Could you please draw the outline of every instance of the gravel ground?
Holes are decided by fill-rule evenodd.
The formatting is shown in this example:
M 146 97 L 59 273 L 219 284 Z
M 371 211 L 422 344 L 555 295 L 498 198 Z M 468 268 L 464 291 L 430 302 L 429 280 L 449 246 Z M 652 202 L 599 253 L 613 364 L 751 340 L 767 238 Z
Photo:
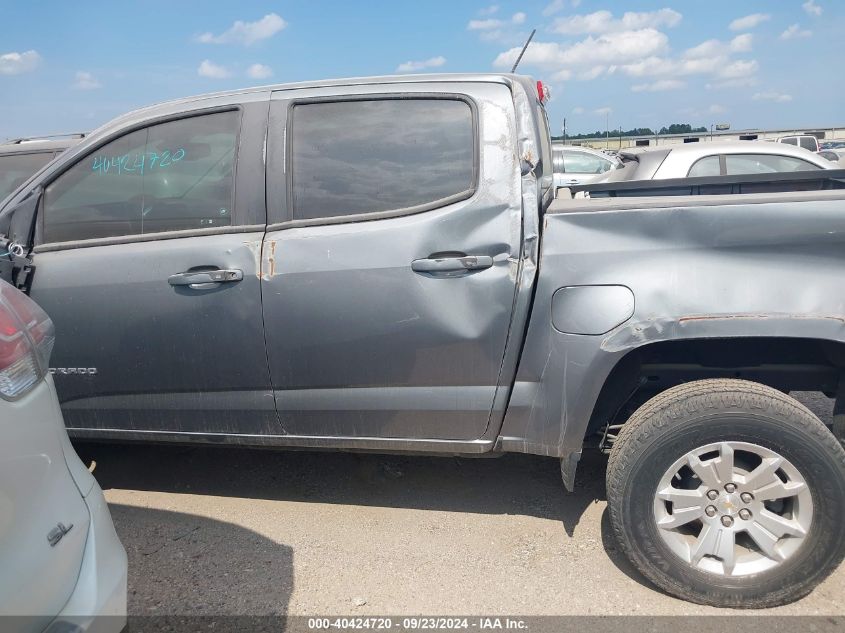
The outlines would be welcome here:
M 606 459 L 598 454 L 586 455 L 578 472 L 577 493 L 567 496 L 561 487 L 557 460 L 519 455 L 490 459 L 385 456 L 332 453 L 282 452 L 225 448 L 94 444 L 79 447 L 81 455 L 97 460 L 96 475 L 106 493 L 114 521 L 129 556 L 129 609 L 131 615 L 287 614 L 291 615 L 446 614 L 507 615 L 597 614 L 686 615 L 737 613 L 684 603 L 655 589 L 626 562 L 611 539 L 606 508 L 603 471 Z M 766 612 L 772 614 L 845 615 L 845 565 L 810 596 L 794 604 Z M 832 403 L 818 394 L 802 394 L 800 398 L 822 417 L 831 415 Z

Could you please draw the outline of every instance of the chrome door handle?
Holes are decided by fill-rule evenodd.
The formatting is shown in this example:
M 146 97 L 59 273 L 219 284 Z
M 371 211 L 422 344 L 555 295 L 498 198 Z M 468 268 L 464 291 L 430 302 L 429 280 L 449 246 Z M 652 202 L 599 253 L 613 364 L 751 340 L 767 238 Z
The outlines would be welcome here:
M 437 274 L 463 274 L 472 271 L 481 270 L 492 267 L 494 259 L 490 256 L 479 256 L 467 255 L 469 256 L 438 258 L 433 258 L 417 259 L 412 262 L 411 267 L 414 272 Z
M 220 269 L 214 270 L 178 273 L 168 277 L 168 283 L 172 286 L 187 286 L 193 289 L 202 289 L 215 287 L 219 283 L 242 281 L 243 277 L 243 271 L 238 269 Z

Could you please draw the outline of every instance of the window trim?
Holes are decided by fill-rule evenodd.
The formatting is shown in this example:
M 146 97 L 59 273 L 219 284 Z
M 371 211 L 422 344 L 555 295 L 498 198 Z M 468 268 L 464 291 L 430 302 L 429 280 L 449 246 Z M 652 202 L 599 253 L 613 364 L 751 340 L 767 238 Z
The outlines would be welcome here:
M 416 93 L 380 93 L 349 95 L 338 95 L 293 99 L 287 104 L 284 134 L 284 163 L 283 167 L 286 186 L 285 202 L 288 210 L 288 220 L 268 225 L 268 230 L 276 230 L 281 228 L 343 224 L 369 221 L 413 215 L 445 207 L 471 198 L 477 193 L 480 174 L 480 141 L 477 104 L 469 95 L 443 92 L 420 92 Z M 293 162 L 292 164 L 294 122 L 293 111 L 296 106 L 329 103 L 340 103 L 366 101 L 407 101 L 409 100 L 458 101 L 466 104 L 470 109 L 473 143 L 472 183 L 470 188 L 461 192 L 423 204 L 389 210 L 318 218 L 294 219 L 293 190 Z
M 244 225 L 235 223 L 239 216 L 239 211 L 236 207 L 238 178 L 244 111 L 242 104 L 228 104 L 213 107 L 162 115 L 140 121 L 114 131 L 101 139 L 67 164 L 63 166 L 38 186 L 42 194 L 38 205 L 33 243 L 33 252 L 48 252 L 77 249 L 85 247 L 151 241 L 158 239 L 170 239 L 203 235 L 248 232 L 240 230 Z M 139 233 L 99 238 L 82 239 L 59 242 L 44 242 L 44 229 L 46 194 L 47 188 L 71 169 L 87 159 L 106 145 L 129 134 L 158 125 L 198 117 L 234 111 L 238 112 L 237 127 L 235 138 L 235 156 L 232 178 L 232 191 L 233 223 L 229 226 L 167 231 L 155 233 Z

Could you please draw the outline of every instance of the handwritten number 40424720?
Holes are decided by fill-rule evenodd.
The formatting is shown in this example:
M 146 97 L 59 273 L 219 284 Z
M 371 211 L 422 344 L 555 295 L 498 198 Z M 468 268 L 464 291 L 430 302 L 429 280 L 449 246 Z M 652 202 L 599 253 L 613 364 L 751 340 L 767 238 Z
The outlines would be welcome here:
M 186 156 L 186 149 L 180 148 L 174 151 L 164 150 L 160 153 L 156 152 L 131 153 L 117 156 L 95 156 L 92 165 L 92 170 L 98 174 L 142 174 L 148 171 L 167 168 L 180 161 Z

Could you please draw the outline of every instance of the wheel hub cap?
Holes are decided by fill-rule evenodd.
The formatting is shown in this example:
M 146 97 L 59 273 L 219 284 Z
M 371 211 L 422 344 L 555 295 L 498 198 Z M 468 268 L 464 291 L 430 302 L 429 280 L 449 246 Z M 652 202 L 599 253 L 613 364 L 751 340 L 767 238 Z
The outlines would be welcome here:
M 799 471 L 786 459 L 770 449 L 746 442 L 720 442 L 694 449 L 676 461 L 661 478 L 654 496 L 654 516 L 660 536 L 674 554 L 695 568 L 719 575 L 740 576 L 757 573 L 776 567 L 793 555 L 803 544 L 812 522 L 813 506 L 809 487 Z

